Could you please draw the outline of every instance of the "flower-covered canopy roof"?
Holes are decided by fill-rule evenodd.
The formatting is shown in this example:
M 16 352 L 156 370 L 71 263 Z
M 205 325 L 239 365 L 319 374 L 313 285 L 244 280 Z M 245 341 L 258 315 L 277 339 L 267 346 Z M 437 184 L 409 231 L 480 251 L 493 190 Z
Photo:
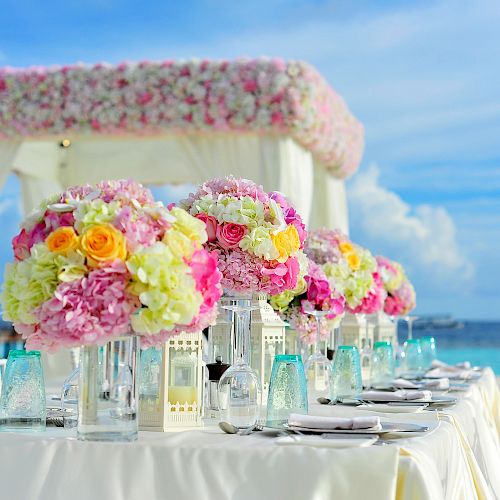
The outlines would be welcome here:
M 342 178 L 352 174 L 359 165 L 363 148 L 363 127 L 350 112 L 343 100 L 313 67 L 305 63 L 275 59 L 203 61 L 121 64 L 116 66 L 100 64 L 93 66 L 79 65 L 56 68 L 0 69 L 0 139 L 96 135 L 144 135 L 171 133 L 190 134 L 223 132 L 275 134 L 289 136 L 312 153 L 315 158 L 335 176 Z

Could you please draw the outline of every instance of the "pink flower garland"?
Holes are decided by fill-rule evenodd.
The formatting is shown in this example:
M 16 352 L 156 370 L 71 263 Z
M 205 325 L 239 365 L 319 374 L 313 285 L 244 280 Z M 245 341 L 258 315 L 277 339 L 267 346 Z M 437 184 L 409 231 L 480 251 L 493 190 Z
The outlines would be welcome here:
M 177 62 L 171 61 L 113 65 L 97 64 L 93 66 L 77 65 L 58 68 L 0 69 L 0 136 L 15 137 L 103 134 L 141 134 L 165 132 L 179 133 L 234 132 L 287 134 L 308 150 L 337 177 L 347 177 L 358 168 L 363 149 L 363 127 L 352 115 L 343 101 L 312 66 L 302 62 L 263 58 L 254 60 Z

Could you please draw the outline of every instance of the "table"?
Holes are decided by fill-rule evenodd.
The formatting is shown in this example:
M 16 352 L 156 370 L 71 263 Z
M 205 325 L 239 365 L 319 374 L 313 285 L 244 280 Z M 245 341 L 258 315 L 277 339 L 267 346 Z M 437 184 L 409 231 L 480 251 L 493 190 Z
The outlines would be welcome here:
M 382 415 L 390 420 L 423 422 L 433 428 L 430 432 L 411 438 L 398 439 L 396 444 L 340 450 L 299 446 L 279 446 L 273 439 L 259 433 L 243 437 L 222 434 L 216 426 L 184 432 L 158 433 L 140 433 L 139 441 L 131 444 L 78 442 L 68 430 L 52 428 L 41 434 L 0 433 L 0 443 L 3 459 L 0 469 L 1 489 L 0 498 L 11 500 L 111 500 L 202 499 L 261 500 L 386 499 L 451 500 L 500 499 L 500 396 L 492 370 L 485 369 L 481 379 L 465 393 L 457 393 L 461 399 L 455 407 L 436 413 Z M 360 410 L 312 404 L 309 413 L 344 415 Z

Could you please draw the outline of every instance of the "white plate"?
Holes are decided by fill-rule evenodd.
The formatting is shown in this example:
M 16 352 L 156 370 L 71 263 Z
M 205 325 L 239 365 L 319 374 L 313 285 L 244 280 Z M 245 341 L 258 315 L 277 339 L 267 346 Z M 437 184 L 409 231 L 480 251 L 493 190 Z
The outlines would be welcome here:
M 421 412 L 430 405 L 427 403 L 423 403 L 418 405 L 396 404 L 365 404 L 355 407 L 360 410 L 387 413 L 417 413 Z
M 401 422 L 381 422 L 381 429 L 355 429 L 351 430 L 341 429 L 324 429 L 310 428 L 295 426 L 288 426 L 288 424 L 282 424 L 280 428 L 287 430 L 309 433 L 322 434 L 379 434 L 379 435 L 387 433 L 404 433 L 427 432 L 429 427 L 411 423 Z
M 378 440 L 378 436 L 356 436 L 340 434 L 335 435 L 328 435 L 327 437 L 291 435 L 277 438 L 276 443 L 280 445 L 294 445 L 327 448 L 348 448 L 367 447 L 373 445 Z

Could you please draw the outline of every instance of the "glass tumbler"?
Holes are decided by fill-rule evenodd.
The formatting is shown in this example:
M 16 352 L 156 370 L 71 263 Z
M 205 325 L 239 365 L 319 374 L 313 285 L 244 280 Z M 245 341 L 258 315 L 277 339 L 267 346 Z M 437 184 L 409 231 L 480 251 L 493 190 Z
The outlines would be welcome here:
M 362 381 L 360 359 L 359 350 L 354 346 L 340 346 L 335 353 L 330 378 L 330 399 L 333 401 L 344 398 L 353 398 L 359 396 L 362 391 Z
M 391 342 L 387 341 L 376 341 L 374 347 L 374 354 L 371 378 L 372 380 L 372 387 L 376 389 L 381 389 L 391 387 L 395 376 L 395 359 Z
M 289 355 L 276 355 L 273 364 L 268 397 L 267 412 L 267 420 L 270 422 L 286 422 L 291 413 L 296 413 L 307 414 L 308 410 L 308 405 L 307 382 L 303 364 L 300 355 Z
M 46 402 L 44 378 L 40 355 L 40 351 L 10 350 L 5 373 L 5 377 L 0 400 L 0 430 L 14 431 L 19 430 L 44 431 L 46 426 Z
M 419 339 L 409 339 L 404 343 L 405 365 L 403 375 L 406 378 L 413 379 L 417 379 L 422 377 L 424 373 L 423 364 L 423 358 L 421 346 Z
M 430 336 L 425 336 L 420 339 L 420 342 L 422 351 L 423 361 L 423 366 L 424 370 L 428 370 L 432 367 L 432 363 L 437 357 L 436 342 L 434 337 Z

